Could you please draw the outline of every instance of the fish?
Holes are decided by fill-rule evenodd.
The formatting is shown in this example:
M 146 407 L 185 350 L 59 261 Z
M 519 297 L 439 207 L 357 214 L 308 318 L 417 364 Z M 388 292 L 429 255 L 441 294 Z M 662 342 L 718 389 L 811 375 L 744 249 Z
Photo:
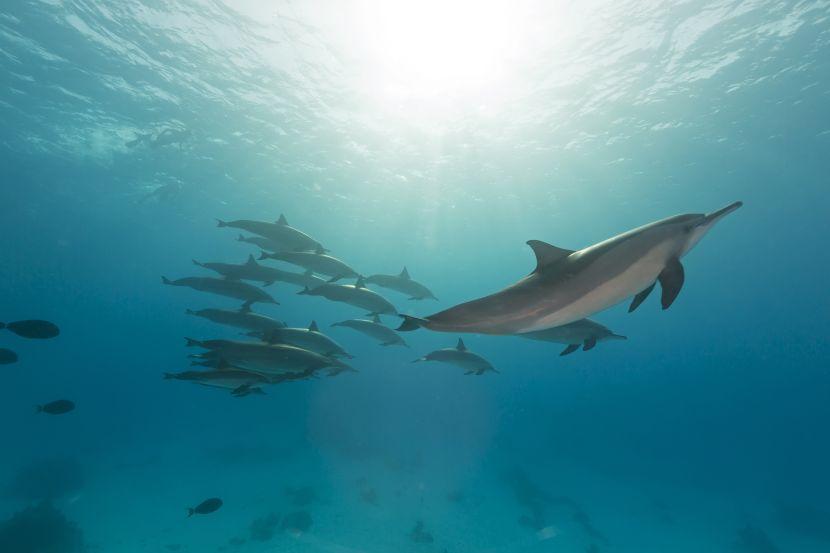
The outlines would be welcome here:
M 199 357 L 206 359 L 216 358 L 224 360 L 228 365 L 256 372 L 270 376 L 291 372 L 295 373 L 307 370 L 329 369 L 329 374 L 334 375 L 346 371 L 355 371 L 352 367 L 336 358 L 324 356 L 308 350 L 291 345 L 222 340 L 212 340 L 200 341 L 187 338 L 187 345 L 191 347 L 200 347 L 210 350 L 207 354 Z
M 318 353 L 325 356 L 351 358 L 352 356 L 339 344 L 329 337 L 320 332 L 316 321 L 312 321 L 308 328 L 281 328 L 260 332 L 252 332 L 247 335 L 257 337 L 268 344 L 285 344 L 292 345 Z
M 365 280 L 367 284 L 372 284 L 393 290 L 409 296 L 409 300 L 438 299 L 426 286 L 412 279 L 406 267 L 397 275 L 376 274 L 368 276 Z
M 307 234 L 289 225 L 285 216 L 281 214 L 278 220 L 273 223 L 249 220 L 224 221 L 217 219 L 217 226 L 236 228 L 259 235 L 270 240 L 274 245 L 278 245 L 280 251 L 326 251 L 322 244 L 312 238 Z
M 381 324 L 379 315 L 375 314 L 372 320 L 358 319 L 352 319 L 333 323 L 331 327 L 343 327 L 350 328 L 377 340 L 383 346 L 388 346 L 399 345 L 409 347 L 400 335 L 392 329 Z
M 331 277 L 328 282 L 334 282 L 343 278 L 356 278 L 360 276 L 355 270 L 342 261 L 336 258 L 322 252 L 322 250 L 315 251 L 301 251 L 261 252 L 259 260 L 270 259 L 281 261 L 302 267 L 313 272 Z
M 56 337 L 60 334 L 60 329 L 53 323 L 43 320 L 22 320 L 8 323 L 4 323 L 0 322 L 0 329 L 7 329 L 21 337 L 32 339 L 50 339 Z
M 50 402 L 36 407 L 36 413 L 44 413 L 52 415 L 59 415 L 69 413 L 75 409 L 75 403 L 69 400 L 62 399 Z
M 354 285 L 327 283 L 312 289 L 307 288 L 297 293 L 303 295 L 321 296 L 330 300 L 349 304 L 369 311 L 369 315 L 389 314 L 394 315 L 398 313 L 396 308 L 390 302 L 380 295 L 366 288 L 363 278 L 359 278 Z
M 255 332 L 266 332 L 288 326 L 284 323 L 266 316 L 252 312 L 249 307 L 244 307 L 236 311 L 210 308 L 196 311 L 187 309 L 185 314 L 201 317 L 215 323 L 244 329 Z
M 482 375 L 486 372 L 490 371 L 498 373 L 491 363 L 479 355 L 469 351 L 460 337 L 455 348 L 446 348 L 437 350 L 413 361 L 413 363 L 419 362 L 432 361 L 456 365 L 464 369 L 466 374 Z
M 261 289 L 246 283 L 234 280 L 230 280 L 205 277 L 189 277 L 172 281 L 163 276 L 162 279 L 163 284 L 174 286 L 182 286 L 189 287 L 196 290 L 215 294 L 242 300 L 245 306 L 249 306 L 257 302 L 263 303 L 280 304 L 274 298 Z
M 205 500 L 195 507 L 187 509 L 188 513 L 187 516 L 190 517 L 196 514 L 204 515 L 213 513 L 223 506 L 223 501 L 219 498 L 214 497 Z
M 401 315 L 405 319 L 398 330 L 407 331 L 422 327 L 441 332 L 456 332 L 500 335 L 525 333 L 564 325 L 590 316 L 633 296 L 628 312 L 635 310 L 646 298 L 659 281 L 662 290 L 661 303 L 664 310 L 669 308 L 677 297 L 683 285 L 685 272 L 680 261 L 719 220 L 743 206 L 742 202 L 735 202 L 710 214 L 688 214 L 671 217 L 634 229 L 578 251 L 560 248 L 535 239 L 527 242 L 535 254 L 537 263 L 535 270 L 523 279 L 494 294 L 463 303 L 424 318 Z
M 566 348 L 560 352 L 560 357 L 575 352 L 581 345 L 584 352 L 593 348 L 599 341 L 614 340 L 627 340 L 626 336 L 616 334 L 606 327 L 589 319 L 583 319 L 564 325 L 547 329 L 519 334 L 517 336 L 528 339 L 565 344 Z
M 18 357 L 16 353 L 9 349 L 4 348 L 0 348 L 0 365 L 5 364 L 10 364 L 14 363 L 18 361 Z

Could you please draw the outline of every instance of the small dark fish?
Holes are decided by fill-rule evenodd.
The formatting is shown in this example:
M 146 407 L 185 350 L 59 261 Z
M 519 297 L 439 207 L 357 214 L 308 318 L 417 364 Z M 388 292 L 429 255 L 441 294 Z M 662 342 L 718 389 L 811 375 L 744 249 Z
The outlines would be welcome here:
M 218 498 L 209 498 L 193 508 L 188 508 L 188 518 L 196 514 L 202 514 L 200 515 L 210 514 L 218 510 L 223 505 L 223 501 Z
M 59 335 L 60 331 L 56 325 L 50 322 L 43 320 L 24 320 L 7 323 L 0 323 L 0 329 L 6 328 L 21 337 L 33 339 L 46 339 L 53 338 Z
M 69 400 L 57 400 L 45 404 L 37 406 L 37 412 L 41 414 L 41 412 L 53 415 L 57 415 L 69 413 L 75 409 L 75 403 Z
M 14 351 L 4 348 L 0 348 L 0 364 L 10 364 L 14 363 L 18 361 L 18 356 Z

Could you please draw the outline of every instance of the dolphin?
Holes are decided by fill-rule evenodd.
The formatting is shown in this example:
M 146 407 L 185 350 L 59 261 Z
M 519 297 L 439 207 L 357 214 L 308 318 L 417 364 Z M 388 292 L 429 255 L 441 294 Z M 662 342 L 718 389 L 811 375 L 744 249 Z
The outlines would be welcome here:
M 317 273 L 326 275 L 331 277 L 329 282 L 334 282 L 342 278 L 355 278 L 360 276 L 355 270 L 342 261 L 334 257 L 324 254 L 322 250 L 318 250 L 313 252 L 298 252 L 294 251 L 272 252 L 271 253 L 263 251 L 259 259 L 273 259 L 299 266 Z
M 252 285 L 238 281 L 205 277 L 189 277 L 171 281 L 162 275 L 162 282 L 167 285 L 176 286 L 183 286 L 192 288 L 196 290 L 239 299 L 244 301 L 243 307 L 248 307 L 255 302 L 265 303 L 280 304 L 264 291 Z
M 250 331 L 263 332 L 267 332 L 271 330 L 286 327 L 285 323 L 278 321 L 266 316 L 252 312 L 249 308 L 245 307 L 237 311 L 211 308 L 194 311 L 190 309 L 186 310 L 186 314 L 202 317 L 215 323 L 245 329 Z
M 486 371 L 498 372 L 488 361 L 479 355 L 469 351 L 460 337 L 455 348 L 446 348 L 437 350 L 413 361 L 413 363 L 427 361 L 433 361 L 451 364 L 459 366 L 465 370 L 465 374 L 483 375 Z
M 277 245 L 279 250 L 308 251 L 326 251 L 320 243 L 312 238 L 307 234 L 290 226 L 282 213 L 275 223 L 249 220 L 243 220 L 229 221 L 217 220 L 217 227 L 228 227 L 241 229 L 265 237 Z
M 320 332 L 316 321 L 312 321 L 308 328 L 280 328 L 272 329 L 262 332 L 252 332 L 247 335 L 256 337 L 270 344 L 286 344 L 295 346 L 327 356 L 334 357 L 352 357 L 344 348 L 332 339 Z
M 209 350 L 206 354 L 201 354 L 197 358 L 206 359 L 220 359 L 229 365 L 243 369 L 271 376 L 291 372 L 300 372 L 311 369 L 315 370 L 327 368 L 334 374 L 345 371 L 355 371 L 352 367 L 335 358 L 322 355 L 296 346 L 281 344 L 276 345 L 262 343 L 225 340 L 212 340 L 200 341 L 187 338 L 187 345 L 191 347 L 199 347 Z
M 408 295 L 410 300 L 437 299 L 431 291 L 427 287 L 411 278 L 405 266 L 402 271 L 397 275 L 378 274 L 369 276 L 365 279 L 366 283 L 394 290 L 401 293 Z
M 330 326 L 337 327 L 344 327 L 351 328 L 379 341 L 381 346 L 386 346 L 399 345 L 409 347 L 407 343 L 392 329 L 387 327 L 382 324 L 378 315 L 374 315 L 372 320 L 356 319 L 352 319 L 334 323 Z
M 283 250 L 282 244 L 261 236 L 246 236 L 239 234 L 237 241 L 251 244 L 261 249 L 274 252 Z
M 413 330 L 420 327 L 443 332 L 462 332 L 501 335 L 524 333 L 564 325 L 587 317 L 634 296 L 629 311 L 636 309 L 660 281 L 662 291 L 661 302 L 664 311 L 674 302 L 684 282 L 684 270 L 680 261 L 718 221 L 741 206 L 743 202 L 736 202 L 709 214 L 688 214 L 671 217 L 634 229 L 578 251 L 564 249 L 536 240 L 527 241 L 536 255 L 537 265 L 534 271 L 518 282 L 496 293 L 455 306 L 422 319 L 405 315 L 399 330 Z
M 361 276 L 354 285 L 347 285 L 328 283 L 313 289 L 306 288 L 297 293 L 303 295 L 321 296 L 330 300 L 345 303 L 368 310 L 370 315 L 381 314 L 397 314 L 396 308 L 387 300 L 380 295 L 366 288 L 363 278 Z
M 559 355 L 563 356 L 572 353 L 582 345 L 584 351 L 591 350 L 599 341 L 614 340 L 626 340 L 627 337 L 616 334 L 606 327 L 589 319 L 582 319 L 558 327 L 518 334 L 519 337 L 535 340 L 565 344 L 567 346 Z
M 193 260 L 194 264 L 214 271 L 220 274 L 226 279 L 262 282 L 264 286 L 269 286 L 277 281 L 286 282 L 297 285 L 313 287 L 326 282 L 322 279 L 314 276 L 312 270 L 305 273 L 296 273 L 262 265 L 257 262 L 253 255 L 249 255 L 247 262 L 240 264 L 216 263 L 203 263 Z

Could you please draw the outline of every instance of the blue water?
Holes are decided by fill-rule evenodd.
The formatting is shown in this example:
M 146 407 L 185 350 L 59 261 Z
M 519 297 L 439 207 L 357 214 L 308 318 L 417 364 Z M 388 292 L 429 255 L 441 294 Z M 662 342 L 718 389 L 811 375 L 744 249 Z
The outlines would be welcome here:
M 471 3 L 447 36 L 448 7 L 401 4 L 397 19 L 421 21 L 403 47 L 377 2 L 60 1 L 8 0 L 0 8 L 0 321 L 46 318 L 62 328 L 56 340 L 27 340 L 0 330 L 0 347 L 16 350 L 20 362 L 0 366 L 0 522 L 47 497 L 82 532 L 86 552 L 300 551 L 804 552 L 830 551 L 830 383 L 826 237 L 830 234 L 830 6 L 825 2 L 521 2 L 500 19 Z M 258 249 L 236 241 L 236 230 L 216 228 L 215 218 L 275 221 L 281 213 L 363 274 L 408 272 L 432 289 L 440 301 L 415 301 L 379 288 L 402 312 L 421 316 L 500 289 L 527 274 L 534 265 L 529 238 L 576 250 L 671 214 L 709 212 L 738 199 L 746 205 L 720 223 L 684 259 L 687 282 L 667 312 L 654 296 L 632 314 L 621 304 L 593 317 L 629 339 L 560 358 L 561 345 L 504 337 L 464 335 L 465 343 L 500 370 L 477 378 L 448 365 L 409 363 L 432 350 L 452 346 L 459 336 L 422 330 L 404 335 L 412 348 L 382 348 L 368 338 L 329 324 L 365 314 L 279 283 L 267 288 L 282 304 L 255 309 L 295 327 L 314 321 L 349 350 L 359 372 L 269 386 L 264 396 L 233 397 L 226 391 L 161 378 L 190 367 L 184 338 L 237 338 L 237 331 L 184 314 L 186 309 L 239 307 L 238 301 L 162 285 L 159 277 L 210 276 L 190 260 L 240 262 Z M 299 511 L 311 514 L 310 528 L 257 539 L 250 533 L 253 520 Z M 73 399 L 78 409 L 61 417 L 33 413 L 35 405 L 61 398 Z M 215 495 L 225 502 L 217 513 L 187 519 L 185 509 Z M 312 487 L 314 498 L 296 506 L 286 487 Z M 17 543 L 9 553 L 54 553 Z M 182 134 L 173 144 L 153 141 L 171 130 Z M 413 539 L 418 520 L 433 541 Z M 420 62 L 432 43 L 447 50 Z M 43 491 L 44 472 L 56 477 L 53 489 Z M 480 24 L 493 40 L 468 35 Z

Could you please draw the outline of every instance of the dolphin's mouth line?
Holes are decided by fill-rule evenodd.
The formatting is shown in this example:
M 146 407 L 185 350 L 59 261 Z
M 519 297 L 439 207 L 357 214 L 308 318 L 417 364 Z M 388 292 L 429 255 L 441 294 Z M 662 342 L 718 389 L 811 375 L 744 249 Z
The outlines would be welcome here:
M 743 205 L 743 201 L 737 201 L 723 208 L 711 213 L 706 215 L 703 219 L 702 224 L 711 224 L 739 208 Z

